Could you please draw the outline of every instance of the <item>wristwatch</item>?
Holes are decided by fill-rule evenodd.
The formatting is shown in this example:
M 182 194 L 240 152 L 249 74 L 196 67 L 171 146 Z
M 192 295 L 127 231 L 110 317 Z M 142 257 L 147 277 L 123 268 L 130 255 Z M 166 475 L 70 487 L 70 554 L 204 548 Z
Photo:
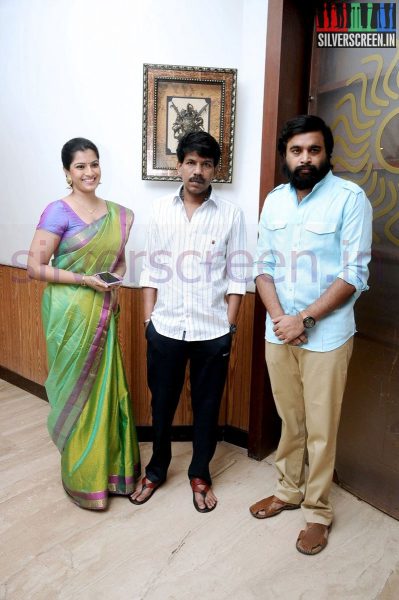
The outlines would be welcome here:
M 230 332 L 231 334 L 235 334 L 237 331 L 237 325 L 235 324 L 230 324 Z
M 316 321 L 313 317 L 301 312 L 300 314 L 303 318 L 303 325 L 305 329 L 310 329 L 314 327 L 316 323 Z

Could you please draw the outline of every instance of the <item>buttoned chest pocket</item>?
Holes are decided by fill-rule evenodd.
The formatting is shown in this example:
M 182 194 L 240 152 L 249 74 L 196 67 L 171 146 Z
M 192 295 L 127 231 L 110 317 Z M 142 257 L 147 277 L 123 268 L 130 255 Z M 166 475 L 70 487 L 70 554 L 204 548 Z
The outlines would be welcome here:
M 304 226 L 304 247 L 308 250 L 313 250 L 324 249 L 330 246 L 334 243 L 335 236 L 337 229 L 337 222 L 317 221 L 308 221 Z
M 287 221 L 275 220 L 266 223 L 266 227 L 268 231 L 269 235 L 271 239 L 271 250 L 277 250 L 282 249 L 286 243 L 286 237 Z

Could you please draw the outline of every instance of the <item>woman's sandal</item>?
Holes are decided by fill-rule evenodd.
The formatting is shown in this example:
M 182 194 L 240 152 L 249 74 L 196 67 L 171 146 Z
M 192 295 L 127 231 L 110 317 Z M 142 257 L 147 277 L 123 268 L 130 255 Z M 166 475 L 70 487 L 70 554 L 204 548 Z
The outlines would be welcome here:
M 195 493 L 201 494 L 205 503 L 205 500 L 207 493 L 210 489 L 210 487 L 207 482 L 199 478 L 194 478 L 190 480 L 190 484 L 192 489 L 193 495 L 193 502 L 194 506 L 198 512 L 202 513 L 206 513 L 210 512 L 216 508 L 217 503 L 212 507 L 210 508 L 206 506 L 204 508 L 200 508 L 195 497 Z
M 163 482 L 152 482 L 144 476 L 141 481 L 142 488 L 140 494 L 146 489 L 152 490 L 151 493 L 142 500 L 134 499 L 132 497 L 133 494 L 129 494 L 128 498 L 130 502 L 136 505 L 141 505 L 148 501 L 152 496 L 157 489 L 161 486 Z

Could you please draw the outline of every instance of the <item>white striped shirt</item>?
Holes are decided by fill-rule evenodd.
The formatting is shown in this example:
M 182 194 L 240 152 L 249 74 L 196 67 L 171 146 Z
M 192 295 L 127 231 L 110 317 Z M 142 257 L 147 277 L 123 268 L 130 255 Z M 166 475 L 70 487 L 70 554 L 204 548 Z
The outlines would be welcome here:
M 140 281 L 140 286 L 157 288 L 157 299 L 151 318 L 157 332 L 167 337 L 189 341 L 198 341 L 217 338 L 229 332 L 226 294 L 245 294 L 246 286 L 246 231 L 242 210 L 232 203 L 217 197 L 214 193 L 197 208 L 189 221 L 178 189 L 177 194 L 170 194 L 155 201 L 147 239 L 147 244 Z

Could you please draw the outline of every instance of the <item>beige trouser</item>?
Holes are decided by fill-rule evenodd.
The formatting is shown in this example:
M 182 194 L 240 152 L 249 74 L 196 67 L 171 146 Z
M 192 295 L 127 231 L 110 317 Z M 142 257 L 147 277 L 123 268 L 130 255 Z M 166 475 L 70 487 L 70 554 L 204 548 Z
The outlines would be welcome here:
M 282 432 L 276 455 L 275 465 L 279 474 L 279 481 L 275 494 L 278 498 L 289 503 L 300 504 L 307 522 L 315 522 L 328 525 L 332 522 L 333 514 L 329 498 L 334 469 L 336 449 L 336 441 L 340 417 L 342 400 L 346 383 L 347 371 L 353 348 L 353 337 L 335 350 L 327 352 L 316 352 L 289 345 L 282 345 L 266 342 L 266 360 L 277 410 L 282 420 Z M 306 449 L 308 453 L 309 471 L 307 481 L 305 485 L 305 469 Z

